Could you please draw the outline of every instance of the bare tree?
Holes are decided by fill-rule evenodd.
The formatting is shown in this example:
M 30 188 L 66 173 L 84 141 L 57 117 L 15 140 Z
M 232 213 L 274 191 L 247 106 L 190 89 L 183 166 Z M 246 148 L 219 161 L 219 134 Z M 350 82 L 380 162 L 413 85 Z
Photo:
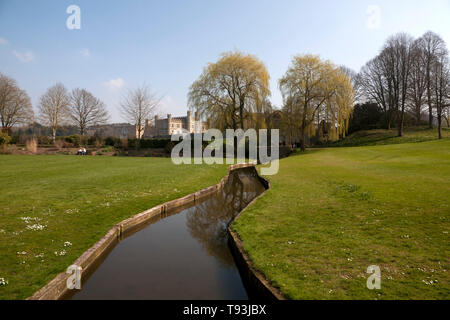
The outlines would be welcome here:
M 436 111 L 438 126 L 438 135 L 439 139 L 442 139 L 442 119 L 444 114 L 444 110 L 450 107 L 450 73 L 449 60 L 447 55 L 443 55 L 436 58 L 431 67 L 431 87 L 433 92 L 432 97 Z
M 52 135 L 53 143 L 56 139 L 56 132 L 59 126 L 65 122 L 68 118 L 68 109 L 70 105 L 70 98 L 68 94 L 67 89 L 60 82 L 47 90 L 45 94 L 41 96 L 40 100 L 39 109 L 39 116 L 43 124 L 49 126 L 52 131 Z
M 137 138 L 141 139 L 145 129 L 145 120 L 152 118 L 160 104 L 161 98 L 158 98 L 155 94 L 151 92 L 148 86 L 144 85 L 133 89 L 129 89 L 127 93 L 122 100 L 120 106 L 120 110 L 122 114 L 123 118 L 132 123 L 136 126 Z
M 77 88 L 73 90 L 70 96 L 71 102 L 69 109 L 69 115 L 72 122 L 77 125 L 80 131 L 80 135 L 85 135 L 87 127 L 94 125 L 104 124 L 108 121 L 109 117 L 108 112 L 104 103 L 86 90 Z
M 422 36 L 422 37 L 418 39 L 418 44 L 424 52 L 424 61 L 426 81 L 427 99 L 429 111 L 429 127 L 432 128 L 433 126 L 433 114 L 432 95 L 433 95 L 431 83 L 431 74 L 434 61 L 439 57 L 447 54 L 446 44 L 440 36 L 430 31 L 429 31 Z
M 450 128 L 450 107 L 448 107 L 444 109 L 442 117 L 443 117 L 443 118 L 446 122 L 448 128 Z M 450 96 L 448 98 L 450 101 Z
M 413 42 L 412 37 L 404 33 L 400 33 L 395 35 L 389 39 L 384 50 L 387 52 L 387 56 L 389 68 L 388 67 L 389 72 L 388 76 L 392 77 L 394 88 L 394 102 L 397 112 L 397 122 L 398 136 L 403 136 L 403 129 L 405 108 L 408 97 L 408 90 L 410 79 L 411 57 L 411 50 Z
M 417 40 L 412 44 L 411 55 L 411 75 L 410 83 L 408 91 L 410 106 L 409 108 L 416 121 L 417 126 L 420 122 L 424 103 L 426 99 L 427 80 L 426 73 L 426 66 L 425 62 L 426 58 L 425 52 L 420 44 L 419 40 Z
M 382 56 L 381 54 L 371 60 L 362 67 L 360 72 L 358 75 L 358 84 L 365 100 L 375 102 L 381 107 L 385 115 L 386 123 L 386 128 L 390 129 L 393 111 L 392 98 L 392 79 L 386 76 L 385 68 L 383 66 Z
M 381 52 L 377 57 L 367 63 L 362 69 L 357 79 L 362 93 L 367 99 L 377 102 L 383 108 L 386 118 L 387 129 L 390 129 L 392 122 L 397 119 L 398 136 L 402 136 L 403 132 L 404 115 L 408 100 L 411 75 L 411 55 L 413 40 L 408 34 L 400 33 L 388 39 Z
M 15 80 L 0 73 L 0 118 L 2 129 L 2 131 L 7 131 L 16 124 L 25 124 L 33 121 L 34 115 L 30 98 L 25 91 L 20 89 Z

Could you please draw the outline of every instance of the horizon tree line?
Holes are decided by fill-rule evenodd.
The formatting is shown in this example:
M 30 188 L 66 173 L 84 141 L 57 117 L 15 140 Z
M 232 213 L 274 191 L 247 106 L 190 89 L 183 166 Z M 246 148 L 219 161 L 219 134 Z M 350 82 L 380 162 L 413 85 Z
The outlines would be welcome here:
M 291 144 L 299 141 L 300 149 L 305 150 L 305 141 L 313 136 L 334 140 L 346 136 L 355 103 L 376 103 L 383 111 L 386 130 L 396 127 L 398 135 L 402 137 L 406 114 L 413 116 L 417 124 L 421 123 L 424 112 L 428 110 L 428 126 L 432 128 L 435 117 L 437 121 L 439 138 L 442 138 L 442 122 L 446 121 L 450 126 L 450 71 L 448 51 L 445 43 L 439 35 L 429 31 L 416 40 L 406 33 L 398 33 L 388 38 L 377 56 L 366 63 L 358 73 L 344 66 L 338 66 L 317 56 L 308 54 L 294 56 L 286 72 L 278 82 L 284 103 L 279 110 L 270 101 L 271 92 L 269 84 L 270 76 L 264 63 L 255 56 L 237 51 L 224 52 L 216 62 L 207 64 L 198 78 L 190 87 L 188 94 L 188 106 L 198 111 L 208 121 L 210 126 L 221 130 L 254 128 L 258 129 L 279 127 Z M 66 123 L 76 125 L 81 135 L 85 135 L 88 127 L 108 123 L 109 114 L 104 103 L 86 89 L 76 88 L 69 92 L 60 82 L 46 90 L 40 98 L 38 106 L 38 119 L 45 125 L 51 128 L 53 141 L 55 141 L 58 127 Z M 0 74 L 0 119 L 3 132 L 15 125 L 27 123 L 35 119 L 30 99 L 24 90 L 20 89 L 12 78 Z M 136 126 L 136 136 L 141 139 L 148 118 L 153 117 L 162 100 L 145 85 L 126 90 L 118 106 L 123 118 Z

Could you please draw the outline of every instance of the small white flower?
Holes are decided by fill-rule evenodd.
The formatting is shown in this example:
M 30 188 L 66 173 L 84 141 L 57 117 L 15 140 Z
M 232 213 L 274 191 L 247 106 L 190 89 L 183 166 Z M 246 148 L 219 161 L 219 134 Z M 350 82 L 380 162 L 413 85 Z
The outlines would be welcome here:
M 67 241 L 65 242 L 64 243 L 64 247 L 71 246 L 72 246 L 72 243 L 68 241 Z
M 28 224 L 27 229 L 34 231 L 42 230 L 46 227 L 45 225 L 37 224 L 32 224 L 34 225 L 29 225 Z

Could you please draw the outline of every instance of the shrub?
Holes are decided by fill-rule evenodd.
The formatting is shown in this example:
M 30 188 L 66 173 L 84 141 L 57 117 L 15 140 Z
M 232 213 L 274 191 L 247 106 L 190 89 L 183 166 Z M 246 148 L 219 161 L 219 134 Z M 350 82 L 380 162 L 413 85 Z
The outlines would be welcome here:
M 102 137 L 93 135 L 95 136 L 89 137 L 87 144 L 93 146 L 97 147 L 101 147 L 105 145 L 103 140 Z
M 55 147 L 57 147 L 60 151 L 64 146 L 64 141 L 60 139 L 56 139 L 56 141 L 54 143 Z
M 67 142 L 72 144 L 76 147 L 80 146 L 81 141 L 81 137 L 78 135 L 69 135 L 71 136 L 67 136 L 63 139 Z
M 175 142 L 169 141 L 164 148 L 165 152 L 169 154 L 171 153 L 174 146 L 175 146 Z
M 120 143 L 120 139 L 119 139 L 112 137 L 107 137 L 106 139 L 105 137 L 104 144 L 107 146 L 115 146 L 115 144 L 119 141 Z
M 105 153 L 112 152 L 114 151 L 114 147 L 110 146 L 108 146 L 104 148 L 100 151 Z
M 43 135 L 39 136 L 38 135 L 37 142 L 40 145 L 49 145 L 53 144 L 53 142 L 52 138 L 47 136 L 41 136 Z M 28 139 L 30 138 L 26 139 L 26 141 L 30 140 Z M 25 143 L 26 145 L 26 142 Z
M 11 137 L 6 133 L 2 132 L 0 132 L 0 146 L 2 146 L 2 147 L 9 143 L 11 141 Z
M 37 152 L 38 140 L 34 137 L 28 140 L 27 139 L 26 145 L 26 149 L 30 152 L 35 153 Z
M 125 138 L 120 140 L 120 145 L 116 146 L 117 147 L 128 148 L 128 139 Z
M 19 141 L 20 136 L 18 135 L 14 135 L 13 137 L 12 135 L 10 142 L 9 140 L 9 144 L 17 144 Z
M 354 110 L 352 117 L 350 121 L 348 133 L 350 134 L 357 131 L 375 129 L 382 128 L 384 124 L 383 119 L 383 112 L 381 108 L 377 104 L 373 103 L 367 103 L 363 104 L 359 104 L 355 105 Z
M 140 139 L 142 140 L 134 139 L 128 139 L 128 147 L 133 148 L 134 148 L 139 145 L 140 148 L 144 149 L 148 149 L 165 148 L 172 141 L 169 139 Z

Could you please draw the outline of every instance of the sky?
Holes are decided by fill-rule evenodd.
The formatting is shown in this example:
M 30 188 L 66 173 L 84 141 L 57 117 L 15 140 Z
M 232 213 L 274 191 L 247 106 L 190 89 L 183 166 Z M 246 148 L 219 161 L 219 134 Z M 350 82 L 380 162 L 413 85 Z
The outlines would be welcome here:
M 170 113 L 174 116 L 185 115 L 187 110 L 187 94 L 190 86 L 199 76 L 207 63 L 217 61 L 221 53 L 232 50 L 253 54 L 265 63 L 271 77 L 271 100 L 277 106 L 283 105 L 277 82 L 286 71 L 294 55 L 309 53 L 318 55 L 339 65 L 344 65 L 356 71 L 377 54 L 387 38 L 398 32 L 406 32 L 417 38 L 429 30 L 435 31 L 450 45 L 450 0 L 404 0 L 386 1 L 344 0 L 340 1 L 264 0 L 186 0 L 182 1 L 118 0 L 42 0 L 38 1 L 20 0 L 0 0 L 0 72 L 15 79 L 21 88 L 27 91 L 36 110 L 41 95 L 51 86 L 60 81 L 69 89 L 85 88 L 103 101 L 112 115 L 111 122 L 124 122 L 118 110 L 120 101 L 127 89 L 145 84 L 151 87 L 152 91 L 163 97 L 158 114 L 163 115 Z M 69 29 L 66 22 L 73 12 L 66 13 L 71 4 L 80 7 L 80 29 Z

